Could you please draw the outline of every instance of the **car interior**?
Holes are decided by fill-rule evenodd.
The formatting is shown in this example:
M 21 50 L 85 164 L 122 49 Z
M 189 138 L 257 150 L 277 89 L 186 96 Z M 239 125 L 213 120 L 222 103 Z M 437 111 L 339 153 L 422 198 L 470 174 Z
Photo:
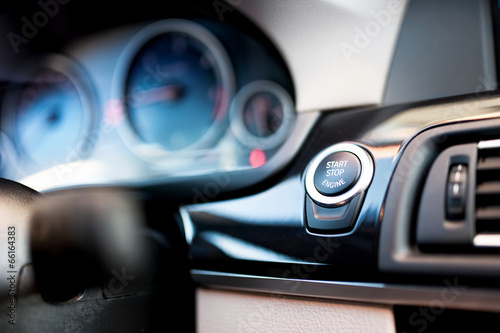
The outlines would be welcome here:
M 481 332 L 496 331 L 500 320 L 500 50 L 500 0 L 208 0 L 117 2 L 66 0 L 20 0 L 0 3 L 0 174 L 0 332 L 422 332 L 463 331 L 466 326 Z

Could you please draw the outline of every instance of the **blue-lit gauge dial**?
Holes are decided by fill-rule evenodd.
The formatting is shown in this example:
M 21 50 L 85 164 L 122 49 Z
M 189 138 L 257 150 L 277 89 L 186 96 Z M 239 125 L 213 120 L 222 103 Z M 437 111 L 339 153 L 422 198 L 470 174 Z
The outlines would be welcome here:
M 177 152 L 183 150 L 203 149 L 213 147 L 224 132 L 227 125 L 227 113 L 232 92 L 232 79 L 228 57 L 217 39 L 205 28 L 190 21 L 178 20 L 167 20 L 156 23 L 145 30 L 153 35 L 140 49 L 132 62 L 126 82 L 126 102 L 128 118 L 135 135 L 140 142 L 164 152 Z
M 24 84 L 18 96 L 15 118 L 15 141 L 18 147 L 22 152 L 36 163 L 44 165 L 54 165 L 63 163 L 68 155 L 77 147 L 82 133 L 85 129 L 85 113 L 79 93 L 77 89 L 67 76 L 61 73 L 51 69 L 40 70 L 29 82 Z
M 94 96 L 92 86 L 84 71 L 73 59 L 57 54 L 51 54 L 46 56 L 33 59 L 23 64 L 15 74 L 15 81 L 7 87 L 2 106 L 2 133 L 12 142 L 16 155 L 9 158 L 12 167 L 11 171 L 21 172 L 16 176 L 40 171 L 60 165 L 67 164 L 86 158 L 92 152 L 95 141 L 90 138 L 96 135 L 92 131 L 96 118 L 96 102 Z
M 295 118 L 295 114 L 291 98 L 284 88 L 274 82 L 264 81 L 254 81 L 243 87 L 236 96 L 232 104 L 230 117 L 232 131 L 242 144 L 250 148 L 256 148 L 266 150 L 275 149 L 285 141 Z

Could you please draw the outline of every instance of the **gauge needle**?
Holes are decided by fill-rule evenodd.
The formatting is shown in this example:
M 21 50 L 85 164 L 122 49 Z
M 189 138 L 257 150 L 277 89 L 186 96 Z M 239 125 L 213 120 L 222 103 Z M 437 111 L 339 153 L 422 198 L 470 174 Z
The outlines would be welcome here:
M 165 86 L 150 89 L 143 91 L 137 99 L 132 99 L 133 105 L 135 107 L 145 106 L 156 103 L 166 101 L 174 101 L 180 99 L 184 95 L 185 89 L 184 87 L 178 84 L 173 84 Z
M 257 98 L 254 98 L 251 105 L 254 123 L 256 124 L 256 130 L 260 136 L 265 136 L 269 132 L 269 128 L 267 119 L 267 115 L 269 108 L 269 101 L 266 97 L 262 96 L 257 96 Z
M 33 143 L 33 144 L 41 142 L 45 134 L 48 133 L 48 130 L 55 125 L 60 119 L 60 111 L 58 107 L 54 106 L 50 106 L 43 109 L 31 123 L 27 130 L 23 133 L 22 138 L 22 142 L 24 146 L 29 142 Z

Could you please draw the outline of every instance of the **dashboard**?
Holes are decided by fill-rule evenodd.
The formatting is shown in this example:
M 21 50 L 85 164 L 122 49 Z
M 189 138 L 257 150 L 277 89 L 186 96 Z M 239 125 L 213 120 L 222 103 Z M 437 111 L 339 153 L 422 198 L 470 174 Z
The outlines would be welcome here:
M 0 5 L 0 80 L 0 211 L 6 212 L 0 222 L 0 280 L 1 330 L 28 332 L 155 332 L 173 329 L 189 332 L 302 332 L 436 332 L 461 329 L 472 321 L 479 330 L 497 324 L 500 311 L 500 223 L 500 119 L 498 76 L 500 44 L 500 6 L 497 1 L 441 0 L 326 0 L 311 2 L 296 0 L 201 0 L 102 4 L 97 1 L 41 0 Z

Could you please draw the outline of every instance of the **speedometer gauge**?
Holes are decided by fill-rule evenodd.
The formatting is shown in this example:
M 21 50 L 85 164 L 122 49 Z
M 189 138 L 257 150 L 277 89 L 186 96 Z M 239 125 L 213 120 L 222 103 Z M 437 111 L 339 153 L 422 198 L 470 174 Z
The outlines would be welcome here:
M 141 147 L 147 146 L 150 152 L 162 153 L 178 151 L 211 148 L 222 135 L 227 125 L 226 115 L 233 89 L 233 80 L 229 60 L 222 46 L 213 34 L 202 26 L 190 21 L 178 20 L 165 20 L 147 27 L 136 38 L 143 41 L 131 64 L 126 81 L 125 90 L 126 113 L 136 142 Z

